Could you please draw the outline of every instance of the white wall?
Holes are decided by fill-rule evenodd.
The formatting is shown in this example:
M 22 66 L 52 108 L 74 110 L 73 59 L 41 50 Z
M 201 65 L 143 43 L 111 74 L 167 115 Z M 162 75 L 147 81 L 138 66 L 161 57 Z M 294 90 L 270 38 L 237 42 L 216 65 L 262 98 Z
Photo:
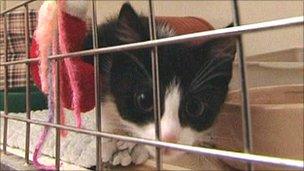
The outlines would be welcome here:
M 156 15 L 179 16 L 198 16 L 206 19 L 217 28 L 223 27 L 232 21 L 232 11 L 231 2 L 227 0 L 193 1 L 188 0 L 182 1 L 157 0 L 155 4 Z M 247 56 L 269 52 L 297 47 L 303 47 L 303 26 L 298 26 L 267 31 L 247 34 L 243 35 L 244 41 L 245 53 Z M 290 17 L 303 15 L 303 1 L 299 0 L 277 0 L 279 1 L 271 0 L 267 1 L 263 0 L 243 0 L 240 3 L 241 23 L 244 24 L 252 23 Z M 108 17 L 117 13 L 121 5 L 125 1 L 97 1 L 98 15 L 98 19 L 101 23 Z M 137 10 L 147 14 L 148 8 L 148 3 L 145 1 L 131 1 L 131 2 Z M 21 2 L 7 0 L 7 7 L 10 7 Z M 41 2 L 32 5 L 33 8 L 37 8 Z

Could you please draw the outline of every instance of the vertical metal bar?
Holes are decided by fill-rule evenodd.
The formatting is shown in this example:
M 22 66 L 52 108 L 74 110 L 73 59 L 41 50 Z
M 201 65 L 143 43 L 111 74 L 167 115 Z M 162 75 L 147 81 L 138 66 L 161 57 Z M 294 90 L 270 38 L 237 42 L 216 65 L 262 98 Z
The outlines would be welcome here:
M 160 121 L 161 117 L 160 98 L 159 76 L 158 53 L 158 49 L 157 46 L 153 47 L 151 53 L 152 67 L 153 89 L 153 105 L 154 109 L 155 127 L 155 139 L 157 140 L 161 140 L 161 128 Z M 149 0 L 149 23 L 150 35 L 150 39 L 153 40 L 157 39 L 156 32 L 156 25 L 154 11 L 154 6 L 152 0 Z M 162 168 L 162 157 L 160 151 L 161 149 L 158 147 L 156 147 L 156 162 L 157 170 L 161 170 Z
M 56 64 L 55 79 L 55 91 L 56 111 L 56 123 L 59 124 L 60 124 L 60 89 L 60 69 L 60 65 L 59 60 L 55 60 Z M 58 128 L 56 128 L 56 139 L 55 160 L 55 164 L 56 170 L 59 170 L 60 168 L 60 133 L 60 129 Z M 52 63 L 52 67 L 54 65 L 53 61 Z M 54 85 L 49 85 L 52 86 Z
M 55 71 L 55 79 L 52 80 L 55 80 L 55 90 L 54 94 L 55 98 L 55 120 L 56 124 L 60 124 L 61 122 L 61 112 L 60 101 L 61 103 L 60 96 L 60 59 L 57 60 L 49 62 L 51 63 L 50 67 L 52 67 L 52 72 L 54 73 Z M 60 170 L 60 159 L 61 139 L 60 134 L 61 130 L 58 128 L 56 128 L 56 132 L 55 141 L 56 142 L 55 147 L 55 166 L 56 170 Z M 59 38 L 58 27 L 57 30 L 55 30 L 53 34 L 52 47 L 52 54 L 54 55 L 59 54 Z M 52 85 L 48 85 L 50 86 L 54 86 L 54 84 Z
M 240 87 L 241 85 L 242 106 L 242 111 L 243 117 L 242 121 L 243 125 L 243 131 L 244 151 L 246 153 L 250 153 L 252 150 L 252 139 L 251 120 L 251 116 L 249 104 L 249 98 L 247 86 L 246 69 L 242 39 L 242 38 L 241 34 L 240 36 L 239 34 L 237 44 L 237 48 L 239 63 Z M 240 25 L 240 18 L 238 0 L 232 0 L 233 7 L 234 23 L 235 27 Z M 247 170 L 253 170 L 252 162 L 248 162 L 247 165 Z
M 30 103 L 31 105 L 30 98 L 30 63 L 27 63 L 26 66 L 26 118 L 29 119 L 31 118 L 31 108 Z M 24 15 L 25 14 L 24 20 L 25 26 L 25 51 L 26 59 L 29 59 L 29 22 L 28 5 L 24 5 L 25 9 Z M 30 123 L 26 123 L 26 127 L 25 152 L 25 160 L 28 165 L 30 163 L 29 158 L 30 140 Z
M 99 62 L 100 62 L 97 54 L 94 54 L 94 77 L 95 83 L 94 81 L 95 87 L 95 102 L 96 110 L 95 108 L 96 122 L 96 127 L 97 131 L 101 132 L 102 131 L 101 114 L 100 92 L 101 86 L 100 81 Z M 92 0 L 92 33 L 93 45 L 93 49 L 98 48 L 98 34 L 97 25 L 96 8 L 96 4 L 95 0 Z M 102 138 L 100 137 L 96 137 L 96 170 L 102 170 L 103 167 L 102 162 Z
M 8 115 L 8 66 L 4 66 L 4 114 L 7 115 Z M 4 15 L 3 21 L 4 33 L 4 61 L 7 62 L 8 58 L 8 54 L 7 33 L 7 15 Z M 7 141 L 8 122 L 8 119 L 6 118 L 2 118 L 4 119 L 3 138 L 3 152 L 6 153 Z

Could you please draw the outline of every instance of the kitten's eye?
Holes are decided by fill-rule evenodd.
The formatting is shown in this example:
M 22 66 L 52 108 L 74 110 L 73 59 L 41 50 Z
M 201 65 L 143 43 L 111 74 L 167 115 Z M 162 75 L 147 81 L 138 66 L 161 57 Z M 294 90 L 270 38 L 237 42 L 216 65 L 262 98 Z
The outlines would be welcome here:
M 189 100 L 186 104 L 186 111 L 188 115 L 193 116 L 201 116 L 204 112 L 205 108 L 205 104 L 197 99 L 193 99 Z
M 141 91 L 137 93 L 135 93 L 134 98 L 134 102 L 139 109 L 146 112 L 151 112 L 153 109 L 153 97 L 151 92 L 147 91 Z

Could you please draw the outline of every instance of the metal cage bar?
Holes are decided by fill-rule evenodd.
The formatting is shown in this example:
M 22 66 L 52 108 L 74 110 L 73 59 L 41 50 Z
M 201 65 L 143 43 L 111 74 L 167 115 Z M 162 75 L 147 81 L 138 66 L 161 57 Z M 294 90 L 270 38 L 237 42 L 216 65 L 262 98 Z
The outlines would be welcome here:
M 87 50 L 57 55 L 53 55 L 48 58 L 52 60 L 55 59 L 70 57 L 70 58 L 82 56 L 87 56 L 95 54 L 103 54 L 117 52 L 132 50 L 147 48 L 152 48 L 150 47 L 159 46 L 187 42 L 203 39 L 215 38 L 233 36 L 241 34 L 248 33 L 277 28 L 292 26 L 299 25 L 304 23 L 304 16 L 299 16 L 293 17 L 288 18 L 269 21 L 239 26 L 228 28 L 214 30 L 183 35 L 160 39 L 141 42 L 109 47 L 93 49 L 94 50 Z M 36 59 L 23 60 L 1 63 L 0 66 L 18 64 L 32 62 L 37 62 L 40 60 L 35 58 Z
M 22 117 L 6 115 L 4 114 L 0 114 L 1 117 L 24 122 L 28 122 L 33 124 L 47 126 L 55 128 L 58 128 L 79 133 L 96 136 L 100 136 L 104 138 L 108 138 L 142 144 L 160 147 L 175 149 L 198 154 L 203 155 L 208 155 L 216 157 L 235 159 L 238 159 L 242 161 L 247 161 L 258 162 L 267 164 L 271 164 L 291 167 L 298 168 L 304 168 L 304 162 L 300 160 L 296 160 L 290 159 L 259 155 L 236 152 L 225 150 L 221 150 L 210 148 L 202 147 L 198 147 L 186 145 L 170 143 L 161 141 L 138 138 L 126 136 L 103 132 L 99 132 L 94 130 L 82 129 L 70 126 L 54 124 L 55 123 L 50 123 L 43 121 L 32 119 L 27 119 Z
M 55 64 L 55 96 L 56 102 L 55 111 L 56 117 L 55 119 L 57 124 L 59 124 L 61 123 L 61 119 L 60 114 L 61 116 L 60 105 L 61 105 L 60 102 L 60 61 L 58 60 L 54 60 L 56 61 L 51 62 L 53 67 Z M 55 164 L 56 170 L 60 170 L 60 149 L 61 141 L 60 132 L 61 130 L 57 128 L 56 129 L 56 134 L 55 139 L 56 137 L 55 154 Z
M 242 153 L 223 150 L 212 149 L 201 147 L 196 147 L 185 145 L 164 142 L 157 140 L 150 140 L 131 137 L 101 132 L 101 122 L 96 122 L 97 131 L 77 128 L 69 126 L 60 125 L 59 106 L 56 104 L 56 124 L 31 119 L 29 114 L 26 118 L 8 115 L 8 77 L 7 68 L 9 65 L 20 64 L 28 64 L 27 72 L 29 72 L 29 66 L 30 62 L 38 62 L 39 59 L 29 59 L 7 62 L 7 51 L 7 16 L 6 14 L 18 8 L 23 7 L 27 8 L 27 4 L 28 4 L 37 0 L 29 0 L 4 11 L 0 15 L 4 17 L 4 51 L 5 60 L 0 66 L 4 66 L 4 80 L 5 84 L 4 89 L 4 114 L 0 114 L 0 116 L 4 119 L 3 150 L 6 153 L 8 119 L 26 122 L 27 125 L 34 124 L 47 126 L 56 128 L 56 137 L 60 137 L 59 134 L 60 129 L 96 136 L 97 139 L 102 137 L 144 144 L 154 146 L 160 148 L 168 148 L 201 154 L 205 154 L 215 156 L 243 160 L 249 162 L 257 162 L 287 166 L 298 168 L 304 168 L 304 162 L 300 160 L 296 160 L 273 157 L 250 154 L 251 153 Z M 240 35 L 244 33 L 259 31 L 274 28 L 284 27 L 302 24 L 304 23 L 304 16 L 295 17 L 245 25 L 228 28 L 190 34 L 156 40 L 155 27 L 155 22 L 153 10 L 153 4 L 152 0 L 149 0 L 151 40 L 149 41 L 129 44 L 104 48 L 96 48 L 98 47 L 96 23 L 96 13 L 94 5 L 94 0 L 92 0 L 93 8 L 93 38 L 95 39 L 93 45 L 94 49 L 65 54 L 53 55 L 49 57 L 49 60 L 55 60 L 56 64 L 56 97 L 59 97 L 59 59 L 70 57 L 74 57 L 88 55 L 94 55 L 95 71 L 95 92 L 96 104 L 100 91 L 98 66 L 99 59 L 97 54 L 101 54 L 132 50 L 152 47 L 152 57 L 155 56 L 152 60 L 157 62 L 151 66 L 155 72 L 155 84 L 156 96 L 159 96 L 159 92 L 157 92 L 158 74 L 157 57 L 157 46 L 172 44 L 208 38 L 213 38 Z M 248 98 L 246 95 L 247 88 L 246 87 L 245 60 L 241 65 L 242 69 L 240 71 L 242 79 L 245 83 L 242 83 L 242 91 L 245 101 L 243 106 L 248 106 Z M 245 152 L 250 152 L 250 144 L 248 147 L 248 141 L 251 139 L 246 136 L 250 135 L 250 122 L 248 113 L 244 108 L 244 115 L 247 119 L 246 129 L 248 129 L 245 137 L 247 138 L 247 143 Z M 60 139 L 56 139 L 56 168 L 59 169 L 60 155 Z M 236 25 L 239 25 L 237 7 L 237 0 L 233 0 L 235 9 L 234 13 L 235 15 Z M 26 99 L 27 107 L 30 103 L 29 92 L 29 83 L 28 81 L 26 93 L 28 94 Z M 101 118 L 101 114 L 100 107 L 96 111 L 96 119 Z M 161 169 L 161 158 L 159 157 L 157 164 L 159 169 Z M 239 52 L 242 51 L 241 41 L 239 41 L 238 46 Z M 95 153 L 97 157 L 101 155 L 101 148 L 99 152 Z M 240 61 L 243 56 L 242 52 L 240 55 Z M 156 98 L 156 103 L 159 103 L 159 99 Z M 156 128 L 157 130 L 160 125 L 156 124 Z M 28 9 L 26 9 L 26 15 L 28 15 Z M 160 128 L 157 134 L 160 135 Z M 26 39 L 28 39 L 29 35 L 26 35 Z M 28 44 L 26 53 L 28 54 Z M 28 74 L 27 79 L 29 79 L 29 73 Z M 27 114 L 29 109 L 31 108 L 27 108 Z M 97 160 L 97 168 L 99 165 Z
M 8 115 L 8 66 L 4 66 L 4 114 L 7 115 Z M 7 15 L 4 15 L 3 21 L 4 41 L 4 61 L 7 62 L 8 58 L 8 51 L 7 32 Z M 7 151 L 6 146 L 7 148 L 7 140 L 8 124 L 8 120 L 7 118 L 5 119 L 4 117 L 4 122 L 3 127 L 4 125 L 3 132 L 3 150 L 5 154 Z
M 98 56 L 98 54 L 94 54 L 94 70 L 95 98 L 95 105 L 96 125 L 96 130 L 99 132 L 103 131 L 102 130 L 101 111 L 100 91 L 101 87 L 100 80 L 100 69 L 99 64 L 100 60 Z M 91 12 L 92 18 L 92 31 L 93 49 L 99 48 L 98 47 L 98 37 L 96 9 L 96 1 L 92 0 L 91 2 L 92 6 L 92 14 Z M 102 138 L 100 137 L 96 137 L 96 170 L 103 170 L 102 157 Z
M 56 102 L 55 103 L 55 122 L 56 124 L 60 124 L 61 122 L 61 112 L 60 101 L 61 103 L 60 96 L 61 91 L 60 86 L 60 59 L 54 61 L 50 61 L 50 62 L 52 69 L 53 74 L 55 71 L 55 90 L 54 94 L 55 98 L 54 98 Z M 60 170 L 60 153 L 61 146 L 60 148 L 61 143 L 61 139 L 60 134 L 61 130 L 57 128 L 56 127 L 55 143 L 56 141 L 55 148 L 55 166 L 56 170 Z M 59 53 L 58 46 L 57 46 L 59 41 L 58 34 L 58 30 L 57 30 L 53 32 L 54 36 L 54 39 L 52 45 L 52 53 L 58 54 Z M 48 86 L 52 86 L 54 85 L 50 85 Z
M 26 117 L 27 119 L 31 119 L 31 108 L 30 103 L 31 105 L 30 90 L 30 65 L 28 62 L 26 65 Z M 25 51 L 26 59 L 28 59 L 30 58 L 29 49 L 29 44 L 30 40 L 29 33 L 29 13 L 28 4 L 25 4 L 24 7 L 24 11 L 25 15 L 24 19 L 25 27 Z M 30 124 L 28 123 L 26 123 L 26 127 L 25 144 L 25 160 L 27 164 L 30 164 L 29 158 L 30 140 Z
M 24 6 L 25 5 L 29 4 L 35 1 L 38 1 L 36 0 L 29 0 L 24 2 L 23 2 L 13 7 L 2 12 L 1 13 L 2 16 L 4 16 L 4 15 L 13 11 Z
M 154 46 L 151 51 L 151 61 L 152 77 L 153 83 L 152 81 L 153 93 L 153 108 L 154 112 L 155 128 L 155 139 L 161 141 L 161 125 L 160 120 L 161 116 L 160 101 L 160 96 L 159 77 L 159 73 L 158 54 L 158 50 L 157 46 Z M 153 0 L 149 0 L 149 22 L 150 40 L 155 40 L 157 39 L 156 28 L 155 16 L 154 11 L 154 7 Z M 155 148 L 156 152 L 156 162 L 157 170 L 161 170 L 162 168 L 162 157 L 161 153 L 160 148 L 157 147 Z
M 241 90 L 242 104 L 242 121 L 243 131 L 244 151 L 246 153 L 251 153 L 252 149 L 252 141 L 251 120 L 251 114 L 249 105 L 250 105 L 247 85 L 246 64 L 244 54 L 242 35 L 238 35 L 237 38 L 237 55 L 240 63 L 239 72 L 240 78 L 239 76 Z M 233 13 L 234 21 L 234 26 L 239 26 L 241 25 L 240 21 L 240 17 L 238 0 L 232 0 Z M 247 164 L 247 170 L 253 170 L 253 166 L 250 161 Z

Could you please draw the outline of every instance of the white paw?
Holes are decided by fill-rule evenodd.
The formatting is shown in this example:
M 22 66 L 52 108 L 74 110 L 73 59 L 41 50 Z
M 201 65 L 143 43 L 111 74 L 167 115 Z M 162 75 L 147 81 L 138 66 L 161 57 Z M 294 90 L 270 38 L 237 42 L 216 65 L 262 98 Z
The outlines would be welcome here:
M 111 165 L 115 166 L 119 165 L 126 166 L 130 165 L 132 163 L 136 165 L 141 164 L 146 161 L 149 157 L 149 153 L 147 149 L 142 145 L 133 143 L 115 140 L 104 140 L 102 146 L 103 151 L 101 152 L 103 153 L 102 158 L 103 162 L 108 163 Z

